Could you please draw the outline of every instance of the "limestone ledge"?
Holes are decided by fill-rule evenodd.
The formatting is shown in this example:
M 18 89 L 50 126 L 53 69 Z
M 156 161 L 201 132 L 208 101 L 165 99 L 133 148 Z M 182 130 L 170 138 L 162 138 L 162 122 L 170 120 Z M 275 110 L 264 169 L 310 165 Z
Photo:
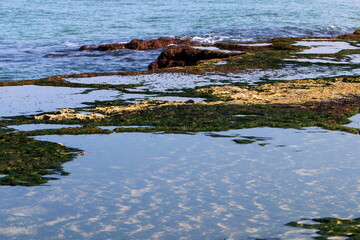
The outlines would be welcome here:
M 78 113 L 73 109 L 62 109 L 52 114 L 45 114 L 33 117 L 37 120 L 63 120 L 67 119 L 84 120 L 92 120 L 101 119 L 105 118 L 105 116 L 101 114 L 94 113 L 90 114 Z
M 230 100 L 231 103 L 238 104 L 301 104 L 309 102 L 317 102 L 340 99 L 347 98 L 353 96 L 360 96 L 360 82 L 346 82 L 343 78 L 339 78 L 334 81 L 328 81 L 319 79 L 315 80 L 301 80 L 285 82 L 281 82 L 273 84 L 266 84 L 254 87 L 222 86 L 217 86 L 200 89 L 197 91 L 206 92 Z
M 151 100 L 147 100 L 145 101 L 139 101 L 134 103 L 134 104 L 127 106 L 120 106 L 102 107 L 98 107 L 94 109 L 94 111 L 99 112 L 101 112 L 105 114 L 109 114 L 127 112 L 139 111 L 143 110 L 147 110 L 165 106 L 169 106 L 189 104 L 194 104 L 195 102 L 193 100 L 183 101 L 171 101 Z M 207 104 L 206 103 L 200 103 L 196 103 L 197 104 Z
M 123 106 L 96 107 L 91 111 L 95 112 L 91 114 L 78 113 L 73 109 L 63 109 L 58 111 L 53 114 L 45 114 L 33 117 L 37 120 L 64 120 L 66 119 L 91 120 L 103 119 L 112 114 L 121 114 L 127 112 L 134 112 L 159 108 L 169 106 L 192 105 L 209 105 L 226 104 L 249 105 L 260 105 L 277 104 L 296 105 L 300 106 L 317 102 L 319 103 L 350 98 L 356 96 L 360 96 L 360 78 L 352 79 L 352 81 L 346 81 L 346 78 L 337 78 L 332 81 L 319 79 L 300 80 L 285 82 L 272 83 L 256 86 L 219 86 L 207 87 L 199 89 L 196 91 L 205 92 L 217 96 L 223 99 L 218 101 L 210 102 L 194 102 L 193 100 L 183 101 L 171 101 L 149 100 L 135 102 L 134 104 Z

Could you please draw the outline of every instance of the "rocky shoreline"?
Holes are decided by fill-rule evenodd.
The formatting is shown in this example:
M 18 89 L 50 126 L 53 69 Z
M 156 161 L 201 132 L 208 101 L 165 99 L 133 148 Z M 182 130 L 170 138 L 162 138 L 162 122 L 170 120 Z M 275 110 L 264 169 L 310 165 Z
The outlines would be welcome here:
M 134 40 L 124 46 L 112 45 L 81 48 L 91 51 L 117 50 L 127 48 L 142 50 L 154 48 L 165 48 L 156 61 L 151 64 L 148 71 L 124 73 L 87 73 L 72 75 L 54 76 L 42 79 L 7 82 L 0 82 L 0 89 L 4 90 L 29 85 L 42 88 L 47 92 L 48 88 L 79 89 L 81 93 L 73 96 L 80 96 L 99 91 L 110 91 L 117 92 L 118 97 L 107 100 L 91 99 L 83 106 L 25 114 L 16 114 L 0 118 L 0 150 L 2 151 L 0 173 L 6 177 L 0 178 L 0 185 L 19 185 L 28 186 L 41 185 L 52 179 L 45 177 L 52 168 L 51 173 L 66 175 L 61 166 L 64 162 L 69 161 L 82 151 L 51 143 L 43 145 L 29 136 L 69 134 L 107 134 L 115 132 L 159 132 L 182 133 L 203 132 L 260 127 L 299 128 L 314 126 L 357 134 L 360 129 L 344 126 L 354 114 L 360 111 L 360 76 L 319 77 L 302 79 L 273 81 L 260 78 L 256 85 L 239 81 L 241 76 L 257 71 L 264 72 L 264 76 L 279 71 L 287 72 L 290 66 L 297 69 L 313 65 L 342 67 L 345 63 L 348 68 L 356 70 L 360 63 L 354 58 L 360 54 L 360 30 L 351 34 L 330 38 L 280 38 L 267 41 L 243 43 L 220 43 L 210 46 L 173 39 L 160 39 L 148 41 Z M 14 131 L 9 125 L 40 124 L 64 124 L 70 126 L 57 129 L 44 129 L 28 131 Z M 152 88 L 150 84 L 166 84 L 182 80 L 181 87 L 175 88 L 170 85 L 162 90 Z M 334 49 L 334 53 L 320 53 L 319 45 Z M 113 130 L 102 129 L 101 126 L 114 126 Z M 316 48 L 317 53 L 303 53 Z M 304 58 L 311 63 L 303 63 Z M 90 82 L 97 78 L 100 82 Z M 190 87 L 197 82 L 201 84 Z M 176 97 L 181 100 L 170 100 Z M 27 150 L 23 151 L 24 143 Z M 195 101 L 200 98 L 205 101 Z M 173 44 L 181 46 L 167 46 Z
M 129 132 L 174 133 L 213 132 L 240 129 L 263 127 L 299 129 L 312 126 L 355 134 L 359 134 L 360 128 L 346 126 L 350 117 L 360 112 L 360 75 L 317 77 L 286 80 L 262 79 L 278 71 L 288 72 L 291 67 L 297 69 L 314 65 L 318 67 L 330 65 L 334 68 L 344 66 L 356 70 L 360 65 L 357 57 L 360 56 L 360 29 L 351 34 L 330 38 L 280 38 L 267 41 L 243 43 L 220 43 L 210 46 L 177 39 L 133 40 L 127 44 L 112 44 L 96 46 L 82 46 L 79 51 L 120 51 L 124 48 L 142 50 L 157 48 L 165 48 L 156 60 L 150 64 L 148 71 L 124 73 L 86 73 L 74 75 L 53 76 L 36 80 L 26 80 L 0 83 L 0 90 L 10 89 L 15 92 L 17 88 L 30 86 L 40 88 L 42 93 L 54 88 L 61 89 L 79 89 L 68 94 L 77 96 L 99 91 L 117 91 L 116 97 L 109 100 L 101 100 L 94 98 L 85 102 L 85 106 L 58 109 L 54 111 L 36 111 L 30 114 L 16 114 L 0 118 L 0 186 L 40 186 L 59 178 L 53 176 L 66 176 L 70 174 L 63 169 L 63 164 L 84 153 L 80 149 L 70 148 L 61 143 L 38 141 L 32 137 L 47 135 L 68 135 L 105 134 Z M 347 220 L 336 218 L 314 218 L 313 223 L 291 222 L 285 226 L 315 230 L 320 236 L 346 236 L 352 239 L 358 237 L 357 226 L 359 219 Z M 255 73 L 264 73 L 257 82 L 251 83 L 238 81 L 243 77 Z M 250 137 L 231 140 L 238 144 L 251 144 L 265 139 L 263 138 Z M 10 126 L 39 126 L 40 123 L 44 126 L 38 129 L 17 131 Z M 166 84 L 165 88 L 153 88 L 148 84 Z M 178 88 L 165 83 L 183 81 Z M 208 137 L 227 137 L 212 133 Z M 35 91 L 29 94 L 25 93 L 24 98 L 31 94 L 36 95 Z M 50 128 L 52 124 L 63 127 Z M 190 84 L 201 81 L 200 85 Z M 259 146 L 267 146 L 263 141 Z M 181 100 L 170 100 L 177 97 Z

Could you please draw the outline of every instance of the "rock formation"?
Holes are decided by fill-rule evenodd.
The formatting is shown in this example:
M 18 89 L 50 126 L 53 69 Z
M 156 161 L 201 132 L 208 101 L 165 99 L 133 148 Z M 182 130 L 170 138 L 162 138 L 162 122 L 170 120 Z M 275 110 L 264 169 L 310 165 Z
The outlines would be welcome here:
M 176 38 L 157 38 L 159 39 L 149 40 L 134 39 L 129 42 L 130 43 L 122 44 L 107 44 L 101 45 L 94 47 L 88 45 L 84 45 L 79 48 L 79 51 L 85 51 L 94 50 L 101 51 L 116 50 L 125 48 L 130 49 L 136 50 L 140 50 L 159 49 L 164 48 L 170 45 L 195 45 L 197 44 L 189 40 L 183 40 Z
M 347 34 L 339 36 L 338 38 L 343 39 L 360 39 L 360 29 L 355 30 L 352 34 Z
M 93 114 L 75 113 L 77 112 L 73 109 L 62 109 L 52 114 L 46 114 L 33 117 L 37 120 L 59 120 L 76 119 L 80 120 L 91 119 L 101 119 L 105 117 L 105 116 L 101 114 L 91 113 Z
M 146 41 L 144 40 L 135 39 L 130 41 L 130 43 L 126 44 L 125 43 L 125 48 L 137 50 L 159 49 L 172 45 L 189 45 L 194 44 L 189 40 L 184 40 L 173 38 L 158 38 L 158 39 Z
M 216 51 L 204 49 L 198 49 L 187 46 L 180 47 L 172 47 L 162 52 L 157 59 L 157 60 L 150 64 L 148 68 L 151 70 L 162 68 L 182 66 L 190 66 L 195 65 L 201 60 L 227 58 L 238 55 L 243 53 L 235 52 L 228 52 Z

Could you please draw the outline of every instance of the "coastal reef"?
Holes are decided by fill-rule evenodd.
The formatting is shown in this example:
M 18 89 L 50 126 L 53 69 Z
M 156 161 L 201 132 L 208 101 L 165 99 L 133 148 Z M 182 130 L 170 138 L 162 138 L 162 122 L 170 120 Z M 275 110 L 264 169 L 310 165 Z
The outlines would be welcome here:
M 21 133 L 13 133 L 9 134 L 0 134 L 0 185 L 15 186 L 33 186 L 43 185 L 49 182 L 47 181 L 59 179 L 55 175 L 62 176 L 67 176 L 69 173 L 63 170 L 62 164 L 71 160 L 81 151 L 78 149 L 70 148 L 66 147 L 61 144 L 34 140 Z
M 360 111 L 360 77 L 357 71 L 360 64 L 360 33 L 358 29 L 352 34 L 329 38 L 278 38 L 267 41 L 238 43 L 219 43 L 210 46 L 179 39 L 161 38 L 154 40 L 133 40 L 127 44 L 93 46 L 84 46 L 79 50 L 94 50 L 105 51 L 125 48 L 141 50 L 167 47 L 151 65 L 147 71 L 123 73 L 89 73 L 55 76 L 41 79 L 6 82 L 0 82 L 0 88 L 4 94 L 11 91 L 19 95 L 15 103 L 10 103 L 9 108 L 12 113 L 0 113 L 0 184 L 30 186 L 47 184 L 49 180 L 55 180 L 55 175 L 63 176 L 68 174 L 61 167 L 63 163 L 71 160 L 81 154 L 81 150 L 68 148 L 61 144 L 39 141 L 32 137 L 47 135 L 78 134 L 107 134 L 115 132 L 137 132 L 180 133 L 209 132 L 258 127 L 301 128 L 315 126 L 355 134 L 359 133 L 360 128 L 345 126 L 350 122 L 349 118 Z M 50 90 L 56 92 L 63 91 L 61 96 L 80 103 L 69 106 L 58 105 L 62 100 L 55 97 L 54 103 L 50 101 L 51 95 L 43 95 Z M 42 88 L 38 95 L 28 100 L 29 95 L 25 90 L 15 91 L 22 86 L 34 89 Z M 256 144 L 262 138 L 250 139 L 233 139 L 237 144 Z M 29 130 L 16 130 L 11 126 L 39 126 L 43 127 Z M 50 104 L 46 110 L 32 106 L 31 101 L 35 105 Z M 42 95 L 44 99 L 35 103 Z M 208 135 L 216 138 L 216 133 Z M 50 127 L 55 124 L 63 127 Z M 105 94 L 107 98 L 99 98 Z
M 152 70 L 160 68 L 165 68 L 183 66 L 191 66 L 196 65 L 199 61 L 203 60 L 216 59 L 229 58 L 232 56 L 236 56 L 242 54 L 241 52 L 224 52 L 219 49 L 213 50 L 208 49 L 204 48 L 202 49 L 191 47 L 171 47 L 161 53 L 157 60 L 149 65 L 149 70 Z

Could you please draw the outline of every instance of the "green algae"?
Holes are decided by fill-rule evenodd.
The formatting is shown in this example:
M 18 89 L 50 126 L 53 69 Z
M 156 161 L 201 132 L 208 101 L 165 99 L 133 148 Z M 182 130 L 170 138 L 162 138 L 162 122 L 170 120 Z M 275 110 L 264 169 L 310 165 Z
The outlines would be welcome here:
M 154 126 L 159 130 L 173 132 L 193 132 L 216 131 L 223 131 L 233 129 L 264 127 L 295 128 L 300 128 L 312 126 L 321 126 L 326 128 L 339 129 L 356 132 L 350 128 L 341 127 L 343 123 L 348 123 L 347 118 L 338 117 L 330 113 L 314 110 L 293 108 L 275 105 L 257 105 L 253 106 L 231 105 L 220 104 L 218 105 L 190 105 L 170 106 L 162 107 L 158 109 L 148 110 L 144 110 L 140 112 L 134 112 L 124 115 L 118 115 L 114 114 L 111 118 L 115 120 L 121 119 L 119 123 L 124 122 L 130 125 L 149 126 Z M 239 114 L 256 115 L 239 118 L 234 116 Z
M 320 236 L 313 237 L 314 239 L 323 240 L 331 239 L 331 237 L 345 237 L 350 240 L 356 240 L 360 239 L 360 218 L 356 218 L 351 220 L 334 218 L 319 218 L 315 219 L 302 219 L 305 220 L 310 220 L 315 223 L 308 224 L 297 222 L 291 222 L 286 224 L 286 226 L 301 228 L 308 229 L 314 229 L 319 231 L 315 232 Z
M 70 128 L 52 129 L 46 129 L 30 131 L 20 131 L 9 133 L 4 133 L 0 134 L 0 185 L 5 186 L 33 186 L 46 185 L 49 181 L 58 179 L 62 176 L 66 176 L 70 174 L 63 169 L 62 164 L 73 160 L 78 155 L 84 154 L 79 149 L 67 147 L 60 143 L 54 143 L 43 141 L 39 141 L 28 137 L 32 136 L 51 135 L 63 135 L 106 134 L 112 133 L 112 131 L 93 127 L 68 127 Z
M 297 106 L 276 104 L 262 105 L 248 105 L 228 104 L 225 102 L 217 104 L 190 104 L 161 106 L 154 108 L 108 114 L 104 119 L 90 120 L 69 119 L 54 121 L 58 124 L 80 124 L 85 126 L 83 127 L 32 131 L 26 134 L 33 136 L 51 134 L 105 134 L 110 133 L 109 130 L 99 129 L 98 126 L 120 126 L 113 131 L 120 132 L 144 131 L 149 132 L 159 131 L 174 132 L 200 132 L 223 131 L 235 129 L 262 127 L 295 128 L 299 129 L 304 127 L 317 126 L 332 130 L 338 130 L 353 133 L 357 133 L 358 129 L 342 126 L 350 122 L 348 118 L 357 113 L 359 109 L 345 114 L 340 114 L 328 112 L 327 106 L 320 104 L 306 108 L 302 108 Z M 37 123 L 49 123 L 49 120 L 38 120 L 26 118 L 18 118 L 13 121 L 3 121 L 3 124 L 14 125 Z M 140 126 L 136 128 L 121 128 L 121 126 Z M 153 126 L 151 128 L 146 127 L 141 128 L 141 126 Z M 235 115 L 244 115 L 242 118 Z
M 250 144 L 256 142 L 255 140 L 243 139 L 234 139 L 233 141 L 238 144 Z
M 19 134 L 2 134 L 0 137 L 0 174 L 5 176 L 0 176 L 0 185 L 13 186 L 36 186 L 46 184 L 48 181 L 57 179 L 59 178 L 54 176 L 65 176 L 70 174 L 63 170 L 62 164 L 72 160 L 79 153 L 79 149 L 65 147 L 61 144 L 53 143 L 42 141 L 38 141 Z
M 235 135 L 236 136 L 232 135 L 228 135 L 220 134 L 210 133 L 205 135 L 208 136 L 216 138 L 233 138 L 237 136 Z

